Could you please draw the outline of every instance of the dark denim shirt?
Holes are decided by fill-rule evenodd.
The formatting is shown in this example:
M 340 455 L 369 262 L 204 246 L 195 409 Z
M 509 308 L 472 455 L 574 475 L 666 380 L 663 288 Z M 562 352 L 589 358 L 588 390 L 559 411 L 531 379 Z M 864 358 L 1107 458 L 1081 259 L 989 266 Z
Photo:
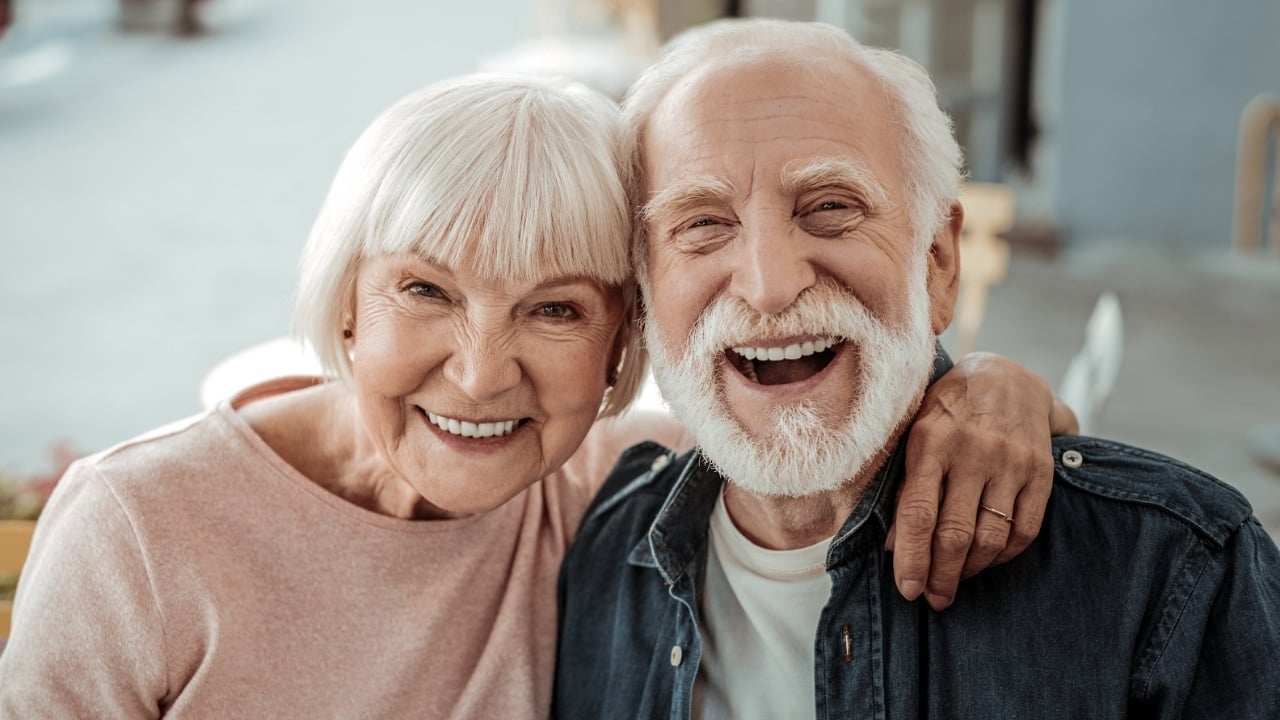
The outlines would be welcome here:
M 1087 437 L 1059 437 L 1054 441 L 1055 481 L 1040 535 L 1022 555 L 962 583 L 950 610 L 935 614 L 922 599 L 907 603 L 894 588 L 891 558 L 883 548 L 902 468 L 901 446 L 882 469 L 832 542 L 826 561 L 833 588 L 816 628 L 813 652 L 817 718 L 1149 718 L 1280 719 L 1280 554 L 1240 493 L 1192 467 L 1141 449 Z M 561 623 L 553 716 L 560 718 L 688 718 L 702 649 L 699 631 L 699 595 L 707 557 L 708 523 L 722 480 L 694 450 L 680 458 L 649 442 L 626 450 L 587 515 L 564 563 L 560 583 Z

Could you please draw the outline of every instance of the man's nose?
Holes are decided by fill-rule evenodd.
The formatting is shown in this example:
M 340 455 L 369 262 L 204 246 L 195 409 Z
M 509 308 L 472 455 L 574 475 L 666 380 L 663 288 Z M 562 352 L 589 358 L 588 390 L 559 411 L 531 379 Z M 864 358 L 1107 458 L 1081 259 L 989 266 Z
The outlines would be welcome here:
M 763 315 L 774 315 L 788 308 L 801 293 L 815 284 L 817 277 L 808 245 L 792 237 L 781 227 L 748 234 L 739 246 L 740 257 L 732 279 L 731 291 Z
M 470 399 L 476 402 L 484 402 L 494 400 L 518 385 L 523 372 L 514 349 L 514 340 L 505 334 L 482 331 L 465 333 L 457 340 L 454 351 L 446 362 L 445 377 Z

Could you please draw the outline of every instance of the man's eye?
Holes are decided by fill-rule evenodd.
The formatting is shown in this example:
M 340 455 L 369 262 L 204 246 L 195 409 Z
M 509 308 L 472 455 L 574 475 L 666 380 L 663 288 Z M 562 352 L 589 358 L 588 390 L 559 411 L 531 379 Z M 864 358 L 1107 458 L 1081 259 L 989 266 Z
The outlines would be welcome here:
M 700 218 L 689 224 L 688 227 L 693 228 L 708 227 L 716 224 L 716 220 L 708 217 Z
M 548 303 L 538 307 L 536 312 L 540 317 L 551 319 L 571 319 L 577 316 L 576 311 L 569 305 L 565 303 Z
M 825 201 L 815 207 L 815 211 L 841 210 L 846 209 L 848 206 L 843 203 L 836 201 Z

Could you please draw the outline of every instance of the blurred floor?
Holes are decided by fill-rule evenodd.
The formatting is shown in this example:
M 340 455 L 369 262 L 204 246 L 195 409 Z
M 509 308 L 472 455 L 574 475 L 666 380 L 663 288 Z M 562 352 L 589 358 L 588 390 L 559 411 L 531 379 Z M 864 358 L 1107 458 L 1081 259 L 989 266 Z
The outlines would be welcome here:
M 1170 455 L 1197 466 L 1242 490 L 1273 537 L 1280 537 L 1280 476 L 1251 459 L 1248 434 L 1260 425 L 1280 423 L 1280 260 L 1234 258 L 1228 255 L 1225 219 L 1221 255 L 1171 257 L 1155 248 L 1065 257 L 1055 262 L 1015 258 L 1006 281 L 994 288 L 977 347 L 1012 356 L 1043 375 L 1056 388 L 1071 358 L 1084 341 L 1084 326 L 1099 294 L 1110 289 L 1118 293 L 1124 320 L 1124 359 L 1113 392 L 1092 434 L 1113 438 Z
M 60 437 L 92 451 L 199 409 L 196 392 L 206 370 L 235 351 L 287 332 L 297 254 L 341 155 L 375 113 L 412 88 L 476 68 L 481 59 L 505 51 L 533 33 L 532 3 L 510 0 L 345 3 L 338 0 L 209 0 L 211 34 L 193 40 L 114 31 L 115 4 L 98 0 L 27 0 L 19 3 L 19 22 L 0 48 L 0 347 L 0 470 L 43 470 L 47 449 Z M 1117 291 L 1126 325 L 1125 361 L 1097 432 L 1188 460 L 1242 489 L 1273 534 L 1280 533 L 1280 479 L 1248 459 L 1244 436 L 1259 423 L 1280 422 L 1280 269 L 1274 261 L 1232 262 L 1225 254 L 1228 219 L 1223 217 L 1222 257 L 1168 259 L 1157 249 L 1121 255 L 1066 258 L 1054 263 L 1015 259 L 1007 282 L 994 288 L 978 347 L 1012 355 L 1056 384 L 1083 339 L 1084 323 L 1100 291 Z

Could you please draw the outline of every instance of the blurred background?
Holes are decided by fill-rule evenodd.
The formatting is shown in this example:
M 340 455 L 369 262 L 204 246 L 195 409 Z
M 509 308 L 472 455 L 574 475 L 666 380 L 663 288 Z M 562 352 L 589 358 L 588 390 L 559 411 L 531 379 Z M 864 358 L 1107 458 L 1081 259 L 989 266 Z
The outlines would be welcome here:
M 944 340 L 955 353 L 974 348 L 1007 354 L 1042 374 L 1076 409 L 1090 431 L 1184 458 L 1243 490 L 1273 535 L 1280 535 L 1280 222 L 1276 130 L 1280 122 L 1280 2 L 1273 0 L 618 0 L 482 0 L 426 2 L 307 0 L 0 0 L 0 244 L 0 475 L 11 480 L 55 476 L 68 456 L 100 449 L 202 408 L 201 392 L 249 350 L 287 334 L 298 254 L 334 171 L 349 144 L 378 112 L 408 91 L 442 78 L 483 68 L 570 74 L 616 95 L 669 35 L 692 24 L 731 14 L 819 19 L 844 26 L 866 43 L 898 48 L 930 69 L 967 152 L 971 180 L 961 323 Z

